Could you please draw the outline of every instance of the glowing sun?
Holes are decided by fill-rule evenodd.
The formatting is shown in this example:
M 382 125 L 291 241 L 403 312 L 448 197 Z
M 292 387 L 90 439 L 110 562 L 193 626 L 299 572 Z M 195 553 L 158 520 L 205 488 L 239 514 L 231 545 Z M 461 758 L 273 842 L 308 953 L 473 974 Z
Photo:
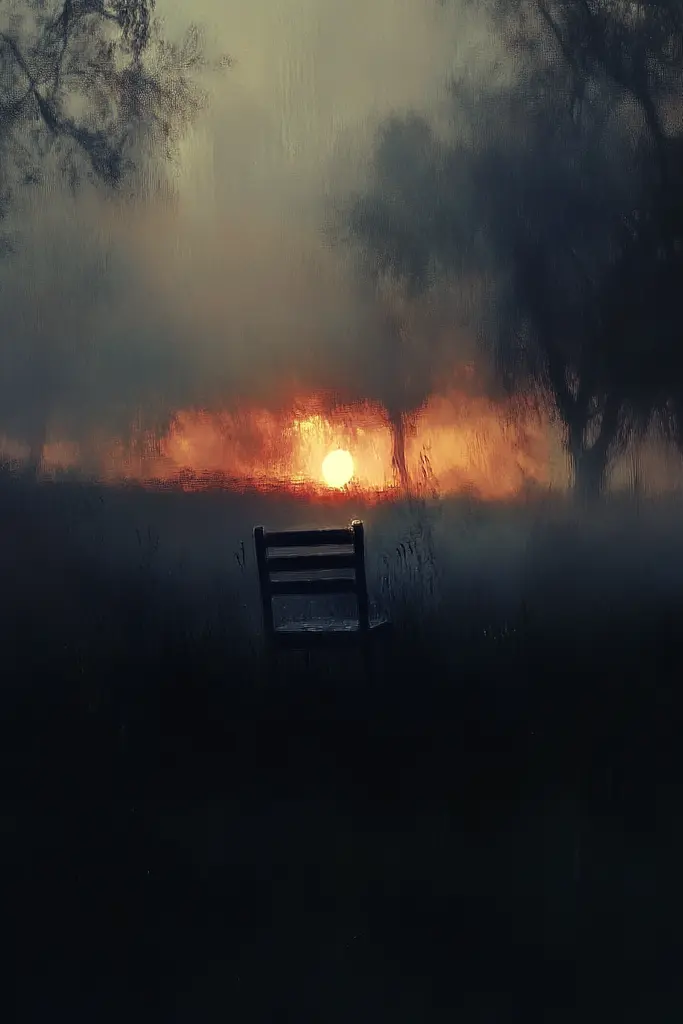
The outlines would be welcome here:
M 354 466 L 353 459 L 349 451 L 341 449 L 337 449 L 329 453 L 322 462 L 322 475 L 325 482 L 330 488 L 342 488 L 350 481 L 354 473 Z

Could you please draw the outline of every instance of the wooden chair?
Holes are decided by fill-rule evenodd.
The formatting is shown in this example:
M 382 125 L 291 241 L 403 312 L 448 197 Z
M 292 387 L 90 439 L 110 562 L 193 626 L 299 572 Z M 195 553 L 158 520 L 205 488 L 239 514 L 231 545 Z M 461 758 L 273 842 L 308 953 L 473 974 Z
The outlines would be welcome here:
M 371 671 L 375 639 L 391 627 L 387 618 L 370 618 L 365 566 L 364 527 L 362 521 L 354 520 L 348 528 L 299 531 L 268 532 L 260 525 L 253 530 L 260 585 L 264 629 L 268 655 L 273 665 L 278 651 L 295 650 L 306 652 L 308 660 L 312 648 L 350 648 L 356 646 L 363 655 L 367 673 Z M 303 621 L 289 621 L 275 626 L 272 598 L 297 595 L 309 598 L 353 593 L 357 610 L 355 618 L 319 617 Z

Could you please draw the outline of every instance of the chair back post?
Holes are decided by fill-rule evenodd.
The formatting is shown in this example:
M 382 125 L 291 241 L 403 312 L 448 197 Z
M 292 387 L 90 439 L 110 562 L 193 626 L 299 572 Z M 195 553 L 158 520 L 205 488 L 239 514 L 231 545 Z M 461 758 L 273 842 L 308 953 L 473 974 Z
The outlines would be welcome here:
M 354 520 L 352 524 L 354 553 L 356 561 L 355 574 L 356 578 L 359 624 L 360 633 L 369 633 L 369 610 L 366 575 L 364 535 L 364 526 L 361 520 Z
M 259 526 L 254 528 L 254 537 L 257 565 L 259 578 L 264 630 L 268 644 L 272 644 L 274 637 L 274 621 L 270 587 L 270 579 L 267 561 L 264 527 Z

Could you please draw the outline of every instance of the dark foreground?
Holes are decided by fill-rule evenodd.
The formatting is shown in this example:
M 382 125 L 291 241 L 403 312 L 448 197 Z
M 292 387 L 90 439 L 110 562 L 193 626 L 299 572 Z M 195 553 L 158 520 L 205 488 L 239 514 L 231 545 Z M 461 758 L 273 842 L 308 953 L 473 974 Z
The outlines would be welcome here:
M 3 719 L 2 859 L 5 999 L 18 1002 L 5 1019 L 18 1021 L 158 1019 L 171 1021 L 373 1020 L 680 1020 L 679 874 L 682 850 L 676 679 L 654 674 L 645 660 L 610 691 L 550 669 L 517 681 L 517 706 L 474 672 L 438 687 L 413 664 L 406 675 L 376 681 L 372 695 L 351 683 L 345 691 L 326 679 L 291 678 L 288 687 L 231 692 L 166 666 L 154 685 L 130 707 L 88 712 L 76 687 L 14 703 Z M 500 668 L 522 673 L 518 662 Z
M 258 652 L 228 629 L 188 635 L 170 617 L 162 627 L 132 583 L 121 604 L 113 586 L 92 590 L 90 605 L 107 607 L 106 623 L 58 629 L 39 601 L 4 629 L 1 753 L 3 1019 L 20 1022 L 80 1021 L 396 1021 L 529 1022 L 681 1020 L 680 922 L 683 813 L 680 796 L 681 653 L 680 607 L 673 598 L 587 619 L 521 617 L 514 627 L 457 635 L 452 608 L 442 604 L 435 619 L 406 620 L 370 686 L 350 664 L 315 663 L 308 675 L 295 659 L 270 681 L 262 673 Z

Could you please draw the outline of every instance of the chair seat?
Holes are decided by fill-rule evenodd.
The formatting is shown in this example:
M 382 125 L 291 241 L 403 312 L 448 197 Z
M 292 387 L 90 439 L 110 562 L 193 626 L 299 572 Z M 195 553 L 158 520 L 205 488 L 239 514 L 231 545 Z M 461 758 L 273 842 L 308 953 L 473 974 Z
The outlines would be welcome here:
M 319 619 L 288 622 L 276 628 L 274 632 L 275 642 L 283 646 L 303 646 L 359 642 L 363 636 L 357 619 L 317 618 Z M 390 628 L 390 621 L 384 618 L 377 618 L 370 621 L 370 634 L 375 635 Z

